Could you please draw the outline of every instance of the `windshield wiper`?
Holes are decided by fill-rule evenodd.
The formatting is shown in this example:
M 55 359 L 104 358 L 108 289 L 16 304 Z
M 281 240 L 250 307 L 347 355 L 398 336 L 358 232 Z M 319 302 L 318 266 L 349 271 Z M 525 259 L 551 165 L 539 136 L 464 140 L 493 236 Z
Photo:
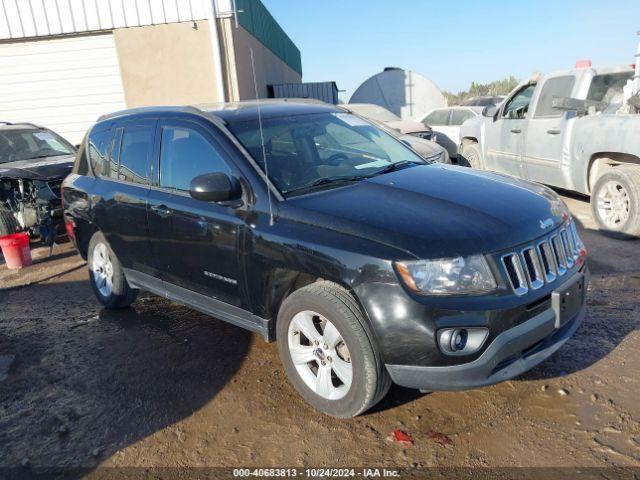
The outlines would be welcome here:
M 369 175 L 370 176 L 375 176 L 392 172 L 403 169 L 411 165 L 419 165 L 422 163 L 406 160 L 404 160 L 399 162 L 393 163 Z
M 317 179 L 307 184 L 284 191 L 283 193 L 287 195 L 293 193 L 304 193 L 315 189 L 321 187 L 333 185 L 337 185 L 354 182 L 367 178 L 368 176 L 358 175 L 356 176 L 349 176 L 327 177 Z

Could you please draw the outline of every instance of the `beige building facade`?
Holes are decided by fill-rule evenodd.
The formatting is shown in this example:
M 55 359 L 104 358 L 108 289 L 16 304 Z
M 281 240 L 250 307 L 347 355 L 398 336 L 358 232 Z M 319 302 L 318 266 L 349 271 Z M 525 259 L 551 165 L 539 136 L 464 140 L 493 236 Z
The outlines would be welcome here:
M 178 2 L 166 0 L 81 0 L 68 4 L 79 10 L 55 12 L 56 1 L 45 0 L 32 4 L 43 8 L 19 9 L 20 3 L 9 2 L 5 4 L 6 18 L 0 24 L 0 114 L 0 121 L 37 123 L 53 129 L 74 143 L 79 143 L 85 131 L 101 115 L 125 108 L 154 105 L 182 105 L 254 99 L 257 91 L 260 98 L 268 97 L 268 85 L 300 82 L 302 77 L 300 52 L 259 0 L 182 0 Z

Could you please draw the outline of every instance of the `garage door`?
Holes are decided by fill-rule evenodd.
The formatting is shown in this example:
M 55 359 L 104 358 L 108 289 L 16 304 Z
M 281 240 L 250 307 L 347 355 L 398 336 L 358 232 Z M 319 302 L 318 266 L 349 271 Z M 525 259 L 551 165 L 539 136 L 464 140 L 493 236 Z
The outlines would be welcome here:
M 114 39 L 111 34 L 84 36 L 0 44 L 0 121 L 18 122 L 25 121 L 45 126 L 57 132 L 74 144 L 78 144 L 89 126 L 102 114 L 125 108 L 125 100 Z

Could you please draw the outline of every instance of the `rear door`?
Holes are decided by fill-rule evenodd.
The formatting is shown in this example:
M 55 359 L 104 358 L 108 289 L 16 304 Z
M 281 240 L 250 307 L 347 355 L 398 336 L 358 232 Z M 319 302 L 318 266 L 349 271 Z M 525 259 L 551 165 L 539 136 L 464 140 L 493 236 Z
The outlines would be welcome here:
M 456 156 L 457 154 L 457 148 L 460 144 L 460 128 L 465 121 L 475 117 L 475 113 L 471 110 L 466 108 L 454 108 L 451 113 L 450 122 L 449 132 L 448 136 L 456 147 Z
M 499 111 L 496 119 L 487 121 L 485 137 L 486 146 L 485 161 L 485 168 L 504 173 L 517 177 L 524 178 L 524 173 L 522 163 L 524 151 L 524 142 L 526 133 L 528 109 L 535 87 L 534 83 L 522 87 L 511 96 Z
M 431 111 L 421 122 L 426 126 L 430 126 L 435 133 L 436 131 L 436 142 L 446 149 L 450 155 L 456 157 L 458 144 L 451 137 L 456 137 L 452 133 L 452 127 L 450 126 L 451 108 L 442 108 Z
M 94 173 L 97 177 L 94 193 L 94 218 L 123 267 L 148 272 L 152 260 L 148 248 L 148 236 L 146 208 L 147 197 L 149 192 L 151 161 L 153 154 L 156 119 L 142 118 L 117 122 L 110 127 L 109 131 L 93 132 L 90 138 L 90 156 Z M 93 160 L 102 151 L 99 163 Z
M 552 108 L 553 98 L 571 97 L 577 78 L 573 75 L 564 75 L 546 78 L 542 84 L 528 126 L 526 134 L 525 153 L 523 161 L 527 178 L 531 180 L 560 187 L 565 186 L 564 178 L 561 172 L 562 158 L 570 159 L 569 145 L 565 145 L 565 139 L 570 138 L 567 134 L 576 114 Z
M 156 184 L 150 193 L 148 210 L 150 234 L 152 238 L 151 247 L 159 274 L 166 282 L 222 301 L 239 307 L 241 303 L 241 271 L 240 244 L 244 223 L 237 214 L 238 202 L 232 202 L 227 204 L 201 201 L 192 198 L 188 191 L 191 180 L 201 174 L 222 172 L 230 176 L 239 177 L 239 173 L 231 160 L 219 133 L 214 132 L 214 127 L 197 120 L 161 119 L 157 130 L 159 138 L 159 157 L 155 179 Z

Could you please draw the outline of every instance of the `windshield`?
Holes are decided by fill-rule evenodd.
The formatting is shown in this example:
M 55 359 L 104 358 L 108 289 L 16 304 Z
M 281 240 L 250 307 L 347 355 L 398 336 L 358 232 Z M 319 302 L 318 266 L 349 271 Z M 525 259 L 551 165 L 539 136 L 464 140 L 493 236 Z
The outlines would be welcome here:
M 336 112 L 263 119 L 264 147 L 269 178 L 285 196 L 297 195 L 322 188 L 341 185 L 345 182 L 356 181 L 372 176 L 426 162 L 402 143 L 384 131 L 356 116 L 346 113 Z M 231 124 L 230 129 L 263 170 L 265 171 L 259 123 L 255 120 Z
M 72 146 L 62 138 L 50 131 L 46 130 L 0 130 L 0 163 L 5 163 L 47 157 L 75 154 L 74 150 Z

